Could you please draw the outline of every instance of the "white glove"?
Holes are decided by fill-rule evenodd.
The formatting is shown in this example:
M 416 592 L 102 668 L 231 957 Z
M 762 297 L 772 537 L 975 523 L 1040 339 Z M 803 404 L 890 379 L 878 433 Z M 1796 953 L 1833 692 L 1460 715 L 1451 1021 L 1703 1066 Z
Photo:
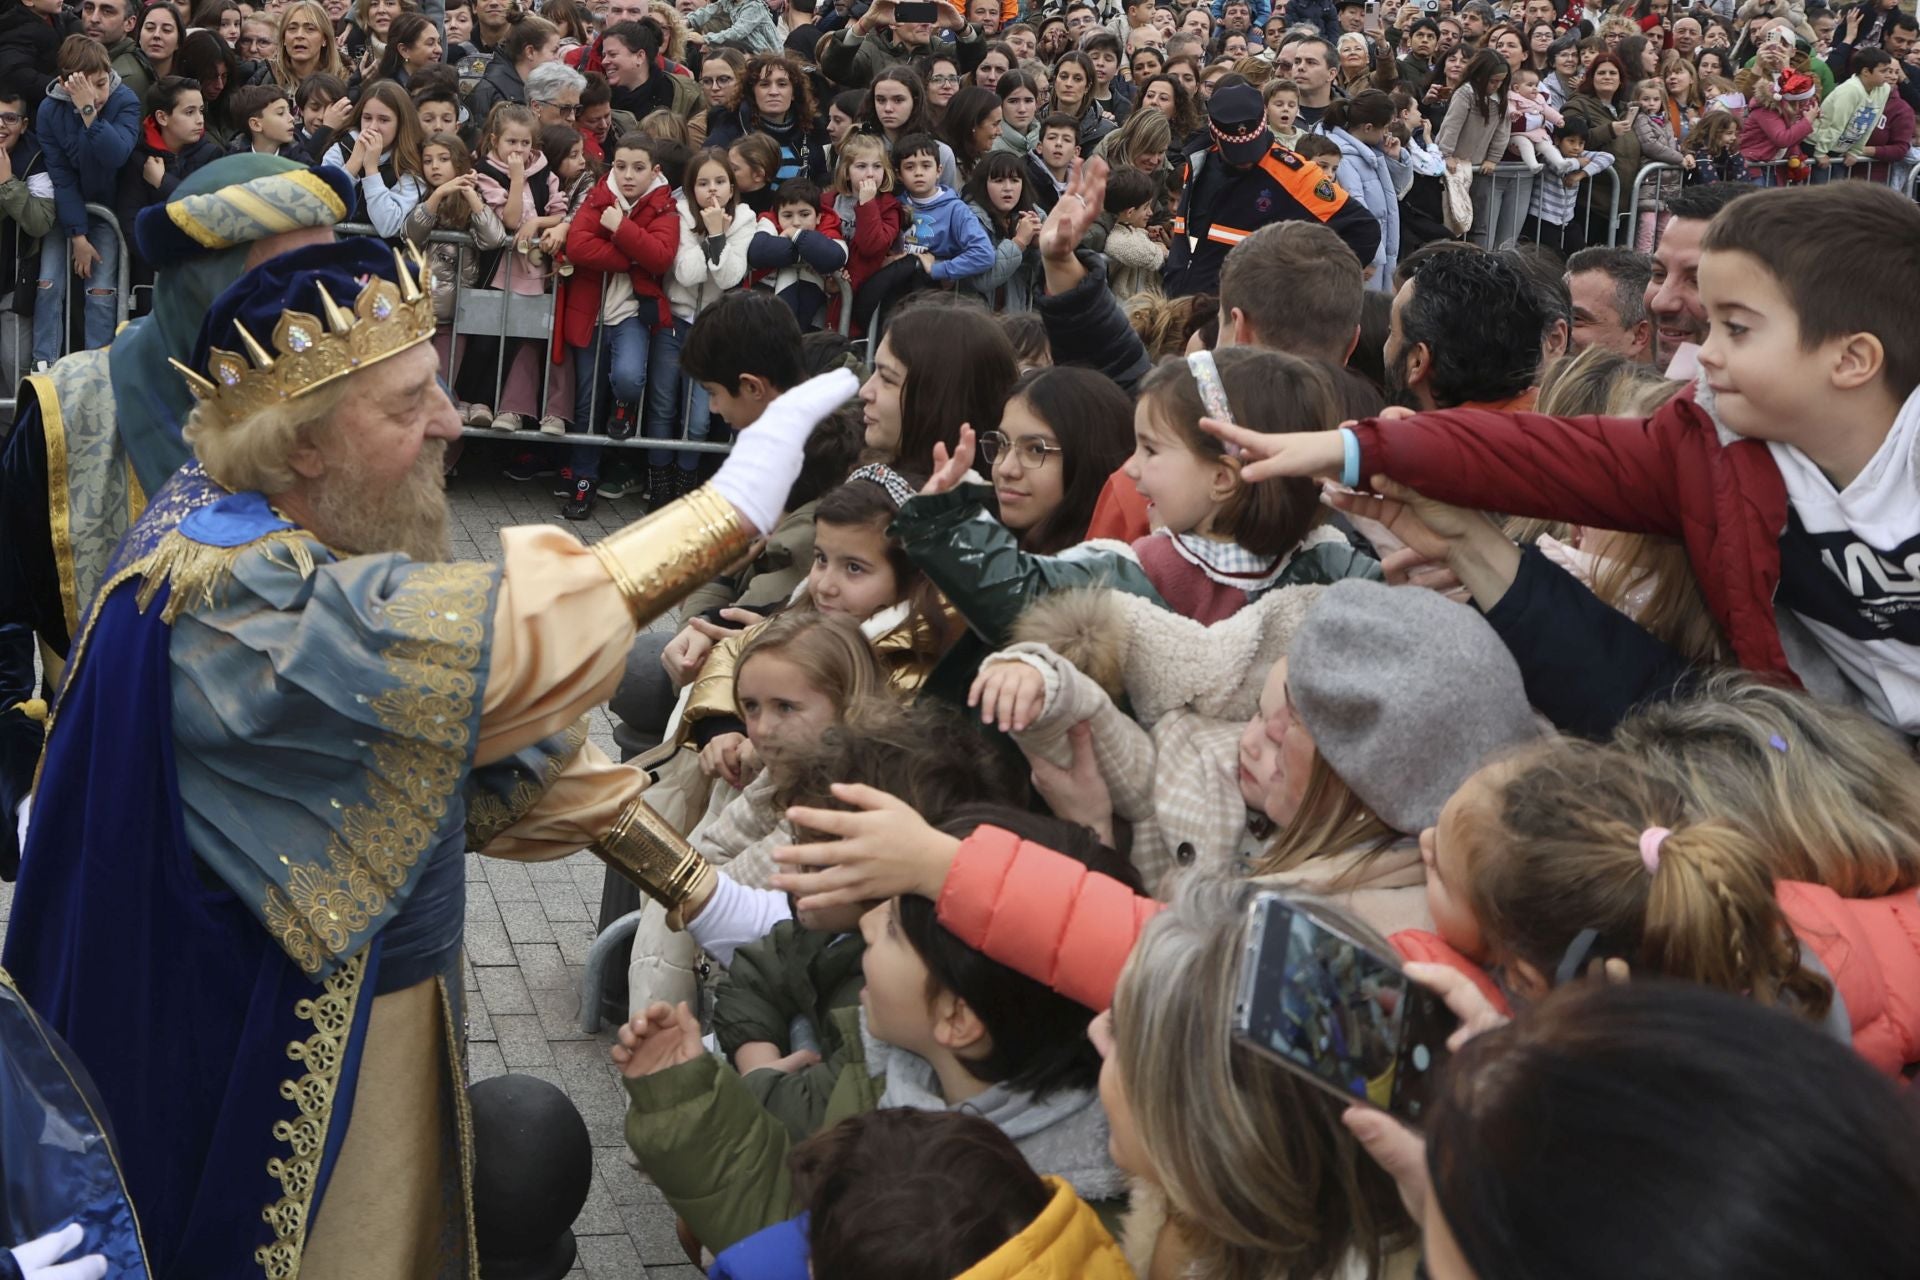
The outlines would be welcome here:
M 787 497 L 803 466 L 804 448 L 815 427 L 857 393 L 860 382 L 852 372 L 843 368 L 813 378 L 775 398 L 753 425 L 743 430 L 711 483 L 759 533 L 769 533 L 775 527 Z
M 107 1263 L 103 1256 L 94 1253 L 63 1264 L 58 1260 L 82 1244 L 85 1230 L 77 1223 L 71 1223 L 58 1231 L 41 1237 L 11 1250 L 15 1262 L 19 1267 L 25 1280 L 101 1280 L 107 1274 Z

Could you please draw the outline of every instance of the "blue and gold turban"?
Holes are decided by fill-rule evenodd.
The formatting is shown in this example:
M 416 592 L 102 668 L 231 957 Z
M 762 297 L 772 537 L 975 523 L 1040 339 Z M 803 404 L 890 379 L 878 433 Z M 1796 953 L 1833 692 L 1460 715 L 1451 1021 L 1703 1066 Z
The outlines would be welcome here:
M 353 184 L 345 172 L 334 166 L 305 167 L 280 157 L 244 155 L 224 158 L 206 166 L 181 183 L 168 202 L 143 210 L 136 220 L 135 235 L 139 251 L 144 259 L 161 266 L 245 245 L 270 236 L 304 228 L 330 226 L 345 218 L 353 206 Z

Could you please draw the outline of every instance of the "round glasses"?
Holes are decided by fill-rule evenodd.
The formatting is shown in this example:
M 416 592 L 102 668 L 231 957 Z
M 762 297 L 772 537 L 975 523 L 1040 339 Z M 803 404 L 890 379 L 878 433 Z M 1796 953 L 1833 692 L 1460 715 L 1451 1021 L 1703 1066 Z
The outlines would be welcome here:
M 979 437 L 978 447 L 981 458 L 991 466 L 1004 451 L 1010 448 L 1024 470 L 1035 470 L 1045 465 L 1050 454 L 1064 454 L 1062 447 L 1037 436 L 1024 436 L 1012 441 L 1004 434 L 996 431 L 985 433 Z

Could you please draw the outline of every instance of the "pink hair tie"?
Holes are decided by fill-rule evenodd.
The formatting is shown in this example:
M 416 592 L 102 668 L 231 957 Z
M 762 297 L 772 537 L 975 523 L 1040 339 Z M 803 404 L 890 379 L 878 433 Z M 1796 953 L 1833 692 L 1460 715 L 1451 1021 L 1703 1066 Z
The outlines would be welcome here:
M 1660 850 L 1663 842 L 1671 833 L 1670 829 L 1662 827 L 1650 827 L 1643 831 L 1639 838 L 1639 849 L 1642 862 L 1649 875 L 1656 873 L 1660 862 Z

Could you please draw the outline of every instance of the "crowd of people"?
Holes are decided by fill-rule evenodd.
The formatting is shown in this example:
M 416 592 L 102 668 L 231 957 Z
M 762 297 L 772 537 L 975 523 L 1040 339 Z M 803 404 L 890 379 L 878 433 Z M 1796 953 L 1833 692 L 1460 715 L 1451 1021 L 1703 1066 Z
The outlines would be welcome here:
M 1330 3 L 936 5 L 642 4 L 448 7 L 211 4 L 185 25 L 90 0 L 28 130 L 0 115 L 7 150 L 102 147 L 116 118 L 138 136 L 117 185 L 131 246 L 156 270 L 152 314 L 101 341 L 30 380 L 0 470 L 2 865 L 19 870 L 0 998 L 64 1062 L 31 1095 L 118 1154 L 94 1201 L 0 1199 L 17 1266 L 33 1277 L 71 1253 L 142 1257 L 154 1274 L 462 1274 L 476 1236 L 459 987 L 464 854 L 549 859 L 589 847 L 641 891 L 611 1061 L 627 1090 L 626 1145 L 712 1276 L 1214 1280 L 1906 1276 L 1920 1252 L 1920 755 L 1920 208 L 1898 182 L 1913 142 L 1914 18 L 1879 0 L 1836 14 L 1759 0 L 1734 13 L 1647 0 L 1607 9 Z M 1277 897 L 1449 1011 L 1430 1099 L 1398 1109 L 1395 1068 L 1341 1087 L 1248 1035 L 1254 920 Z M 492 444 L 516 481 L 552 476 L 568 518 L 641 490 L 651 513 L 591 548 L 555 524 L 505 530 L 497 564 L 451 560 L 443 475 Z M 554 296 L 551 340 L 465 332 L 457 288 Z M 118 237 L 86 225 L 100 169 L 46 164 L 77 267 Z M 222 42 L 211 77 L 183 78 L 146 23 Z M 1413 1035 L 1410 1000 L 1369 990 L 1372 1034 Z M 627 761 L 608 760 L 577 723 L 604 705 Z M 647 473 L 619 476 L 605 441 L 637 438 Z M 1633 208 L 1594 194 L 1604 172 L 1653 196 Z M 1497 246 L 1517 191 L 1528 209 L 1519 243 Z
M 119 318 L 145 310 L 153 271 L 132 238 L 132 218 L 214 157 L 246 151 L 342 166 L 354 179 L 348 221 L 434 252 L 440 271 L 443 362 L 467 427 L 682 444 L 609 454 L 589 440 L 528 442 L 508 465 L 516 480 L 551 480 L 566 514 L 585 519 L 600 498 L 669 501 L 690 489 L 730 427 L 679 358 L 692 317 L 728 289 L 764 288 L 787 300 L 804 328 L 868 337 L 908 294 L 933 288 L 974 297 L 1007 316 L 1029 312 L 1045 287 L 1035 237 L 1080 159 L 1102 158 L 1115 171 L 1084 247 L 1099 253 L 1108 287 L 1162 327 L 1216 291 L 1222 255 L 1258 228 L 1289 217 L 1325 221 L 1361 256 L 1372 288 L 1390 294 L 1397 264 L 1436 240 L 1541 244 L 1566 257 L 1591 244 L 1653 249 L 1673 196 L 1704 182 L 1907 181 L 1920 82 L 1915 20 L 1894 4 L 1850 9 L 1628 3 L 1593 12 L 1532 0 L 1513 13 L 1482 5 L 1232 4 L 937 5 L 931 21 L 900 23 L 886 3 L 623 0 L 542 7 L 341 0 L 205 1 L 188 16 L 169 1 L 88 0 L 77 13 L 19 0 L 0 23 L 0 140 L 13 181 L 0 182 L 0 214 L 17 223 L 16 311 L 31 315 L 31 364 L 107 343 Z M 553 325 L 455 315 L 460 287 L 551 298 Z

